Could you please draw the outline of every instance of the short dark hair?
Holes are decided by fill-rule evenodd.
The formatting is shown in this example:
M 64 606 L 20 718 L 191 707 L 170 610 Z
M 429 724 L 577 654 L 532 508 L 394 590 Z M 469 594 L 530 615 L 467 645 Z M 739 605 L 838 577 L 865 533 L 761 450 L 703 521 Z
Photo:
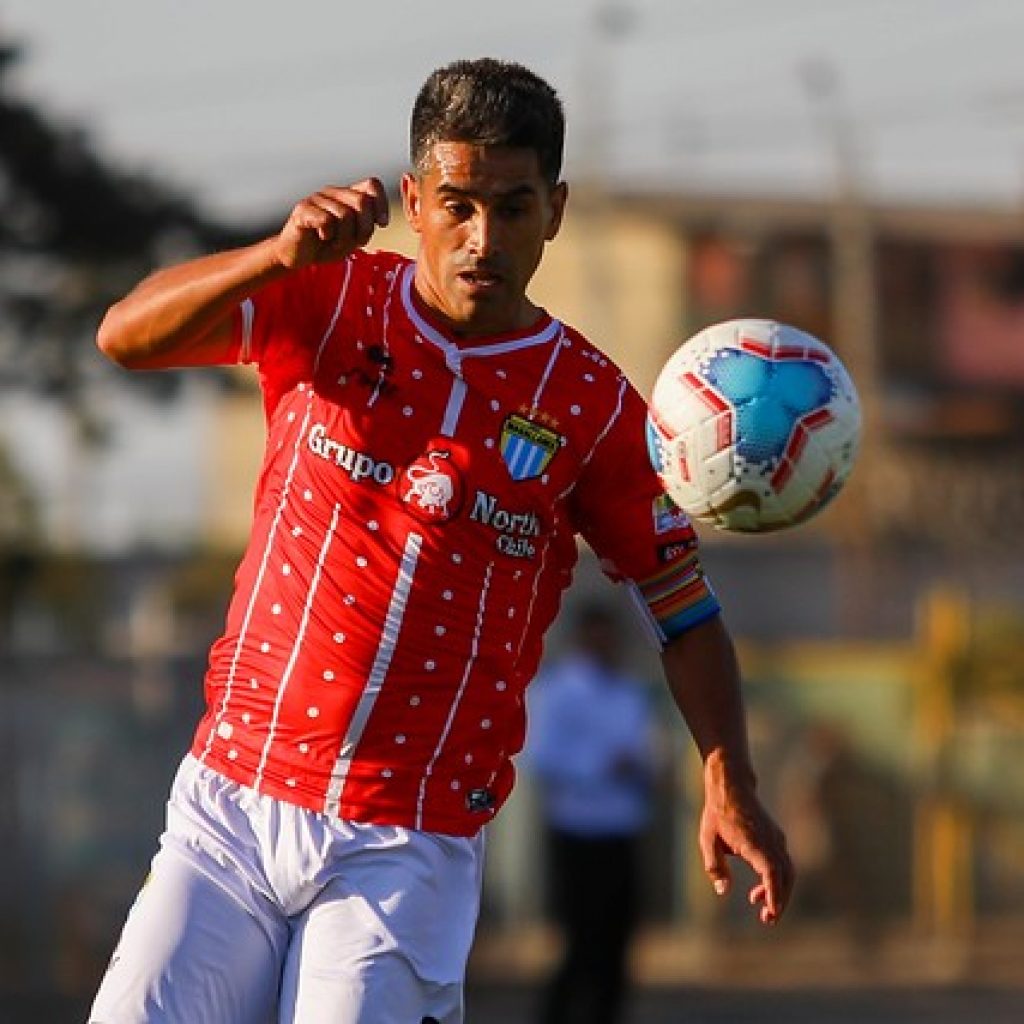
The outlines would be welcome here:
M 441 141 L 462 142 L 479 145 L 531 149 L 537 154 L 540 171 L 549 185 L 557 184 L 561 170 L 565 127 L 563 107 L 557 93 L 548 83 L 520 64 L 487 58 L 454 62 L 434 71 L 423 85 L 414 103 L 410 125 L 410 155 L 413 166 L 420 172 L 425 171 L 434 144 Z

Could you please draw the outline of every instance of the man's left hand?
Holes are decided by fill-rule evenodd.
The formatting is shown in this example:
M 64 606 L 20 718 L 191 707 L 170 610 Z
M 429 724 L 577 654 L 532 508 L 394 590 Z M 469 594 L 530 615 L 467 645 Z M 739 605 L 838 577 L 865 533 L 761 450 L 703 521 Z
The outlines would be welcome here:
M 794 869 L 787 850 L 785 836 L 757 798 L 752 781 L 732 778 L 726 761 L 714 751 L 706 760 L 704 770 L 705 802 L 700 824 L 699 841 L 705 870 L 717 894 L 726 895 L 731 885 L 731 872 L 727 857 L 735 856 L 745 861 L 759 878 L 750 891 L 749 902 L 758 909 L 761 923 L 774 924 L 780 919 L 789 901 L 794 881 Z

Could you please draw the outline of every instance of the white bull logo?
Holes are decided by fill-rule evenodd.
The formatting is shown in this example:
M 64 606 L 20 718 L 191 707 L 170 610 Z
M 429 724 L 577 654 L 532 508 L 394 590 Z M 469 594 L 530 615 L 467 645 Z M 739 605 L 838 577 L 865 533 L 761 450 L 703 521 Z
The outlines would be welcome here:
M 403 496 L 404 501 L 415 506 L 422 513 L 432 518 L 446 518 L 449 514 L 449 505 L 456 493 L 450 467 L 442 467 L 439 460 L 449 458 L 449 452 L 432 452 L 425 454 L 430 466 L 413 464 L 404 473 L 410 484 Z

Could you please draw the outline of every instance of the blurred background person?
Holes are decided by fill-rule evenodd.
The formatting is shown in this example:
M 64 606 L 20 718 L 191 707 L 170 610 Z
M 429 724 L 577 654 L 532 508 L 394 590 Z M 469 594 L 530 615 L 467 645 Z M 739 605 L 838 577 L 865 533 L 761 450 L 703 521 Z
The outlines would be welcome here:
M 621 1019 L 627 987 L 629 942 L 636 923 L 639 898 L 639 840 L 650 819 L 658 759 L 653 709 L 644 683 L 620 665 L 624 646 L 616 614 L 604 603 L 585 603 L 573 617 L 571 651 L 545 668 L 532 689 L 532 725 L 526 760 L 540 788 L 553 908 L 563 939 L 563 953 L 542 995 L 540 1024 L 611 1024 Z
M 840 926 L 856 965 L 863 969 L 876 969 L 884 932 L 886 903 L 892 901 L 892 893 L 871 851 L 876 839 L 873 829 L 865 829 L 865 822 L 896 821 L 910 816 L 893 781 L 867 762 L 840 726 L 824 720 L 807 724 L 791 742 L 778 770 L 777 791 L 781 819 L 785 824 L 790 851 L 801 878 L 794 904 L 802 918 L 811 921 L 832 921 Z M 888 839 L 894 849 L 898 844 L 897 837 Z

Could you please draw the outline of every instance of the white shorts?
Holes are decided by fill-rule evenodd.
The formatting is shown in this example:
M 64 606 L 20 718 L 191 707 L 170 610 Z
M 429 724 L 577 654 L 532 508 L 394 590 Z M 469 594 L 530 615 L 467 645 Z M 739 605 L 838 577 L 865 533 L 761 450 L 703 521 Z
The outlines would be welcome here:
M 89 1017 L 91 1024 L 420 1024 L 425 1019 L 457 1024 L 463 1020 L 463 976 L 478 914 L 483 860 L 483 839 L 444 836 L 397 827 L 350 823 L 290 805 L 232 782 L 188 756 L 178 771 L 168 804 L 167 827 L 149 877 L 132 908 Z

